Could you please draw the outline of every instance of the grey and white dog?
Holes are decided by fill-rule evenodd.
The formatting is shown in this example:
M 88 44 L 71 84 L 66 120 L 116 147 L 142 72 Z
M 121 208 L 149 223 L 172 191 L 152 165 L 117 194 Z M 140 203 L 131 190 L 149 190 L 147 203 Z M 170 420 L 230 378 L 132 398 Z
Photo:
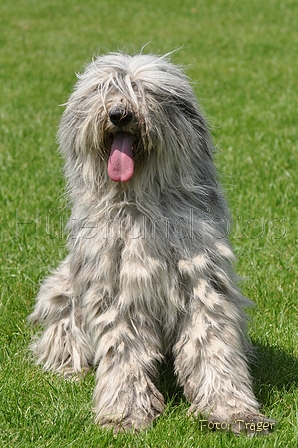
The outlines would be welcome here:
M 126 430 L 146 428 L 164 409 L 164 401 L 155 384 L 158 363 L 169 353 L 173 356 L 176 375 L 190 404 L 190 413 L 206 415 L 206 421 L 238 431 L 262 422 L 261 430 L 265 433 L 269 422 L 259 412 L 259 406 L 253 393 L 247 362 L 246 316 L 242 309 L 252 303 L 238 291 L 232 265 L 234 257 L 228 241 L 229 215 L 213 161 L 214 149 L 206 123 L 187 78 L 180 69 L 163 57 L 144 55 L 130 56 L 112 53 L 94 60 L 79 77 L 62 118 L 59 134 L 60 149 L 65 159 L 65 169 L 72 212 L 68 225 L 68 255 L 57 270 L 42 284 L 30 322 L 42 324 L 44 331 L 36 337 L 31 346 L 38 362 L 46 369 L 66 375 L 78 374 L 93 366 L 97 368 L 94 398 L 96 421 L 103 426 Z

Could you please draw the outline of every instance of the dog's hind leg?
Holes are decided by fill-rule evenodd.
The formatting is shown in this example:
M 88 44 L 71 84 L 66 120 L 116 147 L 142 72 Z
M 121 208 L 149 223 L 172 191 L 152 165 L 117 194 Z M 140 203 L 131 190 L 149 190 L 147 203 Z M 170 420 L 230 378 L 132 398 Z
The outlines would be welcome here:
M 34 310 L 29 317 L 29 321 L 34 324 L 40 324 L 45 329 L 42 333 L 35 336 L 30 346 L 38 364 L 43 365 L 44 369 L 62 373 L 66 376 L 78 373 L 87 369 L 93 358 L 93 352 L 91 344 L 87 335 L 84 329 L 84 322 L 82 312 L 73 291 L 70 279 L 69 270 L 69 256 L 61 264 L 57 271 L 51 276 L 46 279 L 42 285 L 38 294 Z

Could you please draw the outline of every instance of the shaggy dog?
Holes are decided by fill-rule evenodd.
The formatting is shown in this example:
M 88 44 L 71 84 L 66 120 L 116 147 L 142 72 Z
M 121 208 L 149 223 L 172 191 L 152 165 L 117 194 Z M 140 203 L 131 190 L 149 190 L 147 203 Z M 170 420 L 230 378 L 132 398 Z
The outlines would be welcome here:
M 229 215 L 213 161 L 214 150 L 206 122 L 200 111 L 192 89 L 184 73 L 165 58 L 148 55 L 127 56 L 122 54 L 110 54 L 94 60 L 80 76 L 63 115 L 59 133 L 60 149 L 65 159 L 65 168 L 72 211 L 68 226 L 68 255 L 57 270 L 42 284 L 30 322 L 42 324 L 44 330 L 33 342 L 31 347 L 38 361 L 45 369 L 67 375 L 78 374 L 96 365 L 96 384 L 94 395 L 96 419 L 102 426 L 118 429 L 139 429 L 147 427 L 164 409 L 163 397 L 156 387 L 157 365 L 168 353 L 173 356 L 176 376 L 191 404 L 190 413 L 206 415 L 205 426 L 231 429 L 236 432 L 258 426 L 265 433 L 271 423 L 258 412 L 259 406 L 253 394 L 247 363 L 246 317 L 242 309 L 252 303 L 238 291 L 232 266 L 234 258 L 228 241 Z

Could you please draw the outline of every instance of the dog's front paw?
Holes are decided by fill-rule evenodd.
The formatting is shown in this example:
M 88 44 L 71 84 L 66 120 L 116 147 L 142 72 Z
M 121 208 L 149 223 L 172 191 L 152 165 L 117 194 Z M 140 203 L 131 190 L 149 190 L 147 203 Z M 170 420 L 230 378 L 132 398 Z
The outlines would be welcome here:
M 152 424 L 154 420 L 161 413 L 154 410 L 152 413 L 152 409 L 148 410 L 140 409 L 136 409 L 132 411 L 127 413 L 118 413 L 118 412 L 107 414 L 102 415 L 102 413 L 95 418 L 96 423 L 100 424 L 101 427 L 108 429 L 113 429 L 115 434 L 119 432 L 130 431 L 138 431 L 143 430 L 147 428 Z
M 94 410 L 96 414 L 95 421 L 103 427 L 113 429 L 115 433 L 122 431 L 137 431 L 142 430 L 150 426 L 157 416 L 158 416 L 164 411 L 164 400 L 162 395 L 148 378 L 146 378 L 146 386 L 140 383 L 138 384 L 135 383 L 128 385 L 126 390 L 114 391 L 115 395 L 110 397 L 109 401 L 103 402 L 102 395 L 97 401 L 96 396 L 98 391 L 95 392 L 95 406 Z

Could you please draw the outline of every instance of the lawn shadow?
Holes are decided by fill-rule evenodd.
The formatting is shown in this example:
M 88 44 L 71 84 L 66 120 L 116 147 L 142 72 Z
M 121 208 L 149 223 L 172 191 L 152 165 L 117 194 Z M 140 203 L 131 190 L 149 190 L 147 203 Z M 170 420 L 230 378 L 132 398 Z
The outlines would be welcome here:
M 262 405 L 269 406 L 273 404 L 274 397 L 271 389 L 276 388 L 279 390 L 290 391 L 293 387 L 298 386 L 298 358 L 281 349 L 261 344 L 256 341 L 252 341 L 255 351 L 255 359 L 250 365 L 250 369 L 253 379 L 253 386 L 257 399 Z M 172 358 L 168 358 L 161 365 L 159 382 L 158 386 L 164 397 L 166 403 L 170 401 L 174 404 L 178 404 L 182 401 L 187 401 L 184 396 L 182 387 L 177 382 L 177 378 L 174 372 L 174 364 Z
M 159 382 L 158 386 L 160 391 L 163 395 L 166 403 L 171 402 L 175 405 L 178 405 L 182 400 L 187 401 L 184 396 L 183 392 L 183 388 L 178 384 L 177 377 L 174 373 L 174 360 L 172 357 L 168 357 L 162 362 L 160 370 Z
M 262 344 L 254 340 L 252 341 L 255 351 L 255 362 L 251 364 L 251 371 L 253 378 L 254 390 L 258 399 L 262 404 L 267 405 L 273 404 L 272 401 L 272 388 L 275 388 L 279 390 L 290 391 L 293 387 L 298 386 L 298 358 L 288 353 L 284 350 L 280 348 Z

